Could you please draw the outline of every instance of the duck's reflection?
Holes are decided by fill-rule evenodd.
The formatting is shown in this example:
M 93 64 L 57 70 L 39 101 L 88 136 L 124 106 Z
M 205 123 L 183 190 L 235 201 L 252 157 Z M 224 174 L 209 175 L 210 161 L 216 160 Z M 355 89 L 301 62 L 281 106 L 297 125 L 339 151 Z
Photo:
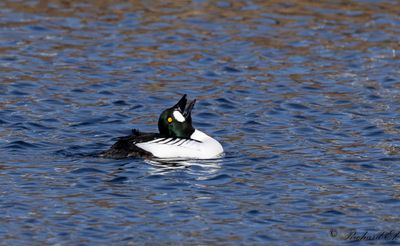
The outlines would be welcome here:
M 179 170 L 185 169 L 185 172 L 196 175 L 197 176 L 201 176 L 213 174 L 217 173 L 221 168 L 221 166 L 223 161 L 221 157 L 217 159 L 200 160 L 178 159 L 148 159 L 144 161 L 150 165 L 150 174 L 154 175 L 155 174 L 165 174 Z

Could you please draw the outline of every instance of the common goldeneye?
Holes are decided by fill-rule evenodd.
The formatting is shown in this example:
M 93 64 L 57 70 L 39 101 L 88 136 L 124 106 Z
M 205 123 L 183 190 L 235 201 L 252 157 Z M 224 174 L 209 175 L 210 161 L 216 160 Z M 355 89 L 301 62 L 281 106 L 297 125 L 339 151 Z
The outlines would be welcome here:
M 119 138 L 117 142 L 108 150 L 100 154 L 103 157 L 116 158 L 137 157 L 175 159 L 210 159 L 220 157 L 223 153 L 223 149 L 220 143 L 216 140 L 192 126 L 192 121 L 191 112 L 195 104 L 196 100 L 191 101 L 186 108 L 187 101 L 185 93 L 176 105 L 163 111 L 160 116 L 158 122 L 159 133 L 143 133 L 133 128 L 131 135 Z

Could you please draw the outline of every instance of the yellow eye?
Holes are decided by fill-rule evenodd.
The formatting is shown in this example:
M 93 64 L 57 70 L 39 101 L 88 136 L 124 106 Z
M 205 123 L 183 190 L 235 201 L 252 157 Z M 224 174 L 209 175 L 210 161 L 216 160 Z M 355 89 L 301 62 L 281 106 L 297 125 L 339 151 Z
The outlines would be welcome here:
M 173 120 L 170 116 L 167 120 L 170 124 Z

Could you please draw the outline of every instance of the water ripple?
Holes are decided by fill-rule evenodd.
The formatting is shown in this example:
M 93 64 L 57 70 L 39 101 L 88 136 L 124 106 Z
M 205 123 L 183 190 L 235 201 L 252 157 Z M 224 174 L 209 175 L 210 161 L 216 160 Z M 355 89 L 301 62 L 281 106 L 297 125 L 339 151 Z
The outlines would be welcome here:
M 133 244 L 237 244 L 264 245 L 273 244 L 330 245 L 346 242 L 330 236 L 331 229 L 365 232 L 397 229 L 399 201 L 397 195 L 400 181 L 397 172 L 400 157 L 399 90 L 398 70 L 399 28 L 398 8 L 390 1 L 351 1 L 344 3 L 311 3 L 307 1 L 118 1 L 111 2 L 24 1 L 0 1 L 0 73 L 2 80 L 0 87 L 0 170 L 2 221 L 0 228 L 0 239 L 3 244 Z M 215 160 L 147 160 L 139 159 L 113 160 L 97 157 L 97 153 L 110 147 L 119 136 L 130 134 L 133 128 L 151 132 L 156 132 L 159 112 L 173 105 L 183 93 L 198 100 L 193 111 L 193 125 L 222 142 L 226 156 Z M 391 244 L 398 241 L 376 241 Z

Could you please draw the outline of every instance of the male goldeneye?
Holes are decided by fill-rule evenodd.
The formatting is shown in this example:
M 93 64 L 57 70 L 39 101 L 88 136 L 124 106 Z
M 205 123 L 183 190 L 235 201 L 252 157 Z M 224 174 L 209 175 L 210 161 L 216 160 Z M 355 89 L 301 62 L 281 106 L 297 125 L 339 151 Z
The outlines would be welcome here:
M 191 112 L 195 104 L 196 100 L 191 101 L 186 108 L 187 101 L 185 93 L 176 105 L 163 111 L 160 116 L 158 122 L 159 133 L 144 133 L 134 129 L 130 136 L 122 137 L 108 150 L 101 153 L 101 156 L 106 157 L 116 158 L 137 157 L 177 159 L 183 158 L 186 159 L 210 159 L 220 157 L 223 153 L 223 148 L 219 142 L 206 134 L 194 128 L 192 124 Z

